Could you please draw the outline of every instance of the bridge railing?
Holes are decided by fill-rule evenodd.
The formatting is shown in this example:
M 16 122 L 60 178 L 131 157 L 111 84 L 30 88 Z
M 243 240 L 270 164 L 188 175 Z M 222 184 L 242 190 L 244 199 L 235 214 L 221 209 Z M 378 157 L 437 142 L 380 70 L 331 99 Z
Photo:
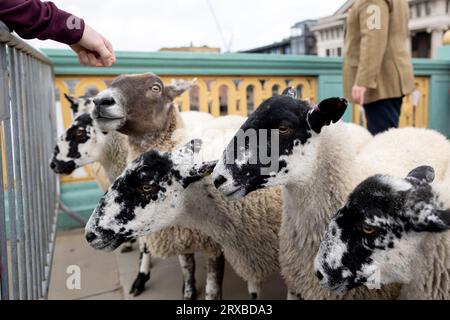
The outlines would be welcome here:
M 47 295 L 54 243 L 56 219 L 56 206 L 59 195 L 58 179 L 50 169 L 48 163 L 56 137 L 56 125 L 53 70 L 50 60 L 43 54 L 9 32 L 8 28 L 0 21 L 0 143 L 1 147 L 0 158 L 0 299 L 44 299 Z
M 132 73 L 155 72 L 168 84 L 173 78 L 189 80 L 197 77 L 197 84 L 190 92 L 186 93 L 177 100 L 183 111 L 196 110 L 210 113 L 216 116 L 228 114 L 248 115 L 265 99 L 289 86 L 297 87 L 301 97 L 314 102 L 332 96 L 342 96 L 342 59 L 327 57 L 244 54 L 219 54 L 124 52 L 117 52 L 118 62 L 111 68 L 89 68 L 80 66 L 74 54 L 67 50 L 44 50 L 54 63 L 56 78 L 55 83 L 59 99 L 60 126 L 66 128 L 73 121 L 68 102 L 64 98 L 64 94 L 80 96 L 93 91 L 100 91 L 106 88 L 117 74 Z M 415 98 L 411 96 L 405 97 L 400 124 L 404 126 L 430 127 L 450 136 L 450 98 L 449 94 L 450 72 L 450 60 L 414 59 L 416 91 Z M 74 175 L 62 178 L 62 182 L 79 182 L 93 179 L 93 168 L 88 166 L 81 170 L 77 170 Z M 366 120 L 360 106 L 355 105 L 345 114 L 345 120 L 364 125 Z

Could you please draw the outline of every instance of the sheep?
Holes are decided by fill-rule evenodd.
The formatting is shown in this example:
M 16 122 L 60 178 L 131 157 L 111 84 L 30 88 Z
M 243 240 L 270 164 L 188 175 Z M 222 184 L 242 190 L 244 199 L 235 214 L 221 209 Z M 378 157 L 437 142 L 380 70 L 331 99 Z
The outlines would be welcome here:
M 81 115 L 85 113 L 90 113 L 94 107 L 93 101 L 93 97 L 89 96 L 74 97 L 67 94 L 63 94 L 67 101 L 70 103 L 70 108 L 72 111 L 73 119 L 74 119 Z
M 409 173 L 406 179 L 385 175 L 375 175 L 362 182 L 350 195 L 346 203 L 331 220 L 315 262 L 316 274 L 323 288 L 342 294 L 358 286 L 366 286 L 370 289 L 377 288 L 380 284 L 393 283 L 404 283 L 400 299 L 450 300 L 450 231 L 450 180 L 433 184 L 435 173 L 433 167 L 423 166 L 415 169 Z
M 99 94 L 94 101 L 95 107 L 92 114 L 100 129 L 104 131 L 118 131 L 128 136 L 128 153 L 127 162 L 131 161 L 144 152 L 150 149 L 155 148 L 166 151 L 172 150 L 181 144 L 185 135 L 178 133 L 184 127 L 177 108 L 173 103 L 174 98 L 180 95 L 192 86 L 192 83 L 182 81 L 176 82 L 169 86 L 165 86 L 159 77 L 151 73 L 139 75 L 122 75 L 115 79 L 109 88 Z M 190 229 L 174 227 L 163 231 L 156 235 L 152 235 L 154 241 L 159 242 L 159 247 L 164 249 L 167 255 L 190 254 L 196 251 L 203 251 L 208 255 L 222 261 L 211 265 L 223 265 L 223 258 L 220 246 L 210 238 Z M 207 285 L 207 289 L 213 290 L 212 296 L 220 298 L 221 290 L 220 285 Z M 221 282 L 222 271 L 217 271 L 216 283 Z M 195 287 L 192 282 L 186 284 L 194 294 Z M 184 265 L 189 261 L 183 261 Z M 191 269 L 195 268 L 191 265 Z
M 102 130 L 116 130 L 128 135 L 130 148 L 129 160 L 140 155 L 147 150 L 156 149 L 163 151 L 175 150 L 177 146 L 182 145 L 184 139 L 190 135 L 177 133 L 183 128 L 178 111 L 170 101 L 190 87 L 189 83 L 180 82 L 170 87 L 165 87 L 157 76 L 153 74 L 135 76 L 122 76 L 115 80 L 109 89 L 102 93 L 93 101 L 96 105 L 93 115 Z M 257 296 L 257 285 L 249 285 L 250 296 Z M 170 230 L 187 230 L 184 228 L 174 227 Z M 93 235 L 87 230 L 87 238 Z M 142 110 L 142 106 L 152 106 Z M 241 118 L 239 125 L 243 122 Z M 131 214 L 127 219 L 132 218 Z
M 109 181 L 114 181 L 120 174 L 126 166 L 127 156 L 127 140 L 125 136 L 117 132 L 104 132 L 95 126 L 90 114 L 81 114 L 59 139 L 51 164 L 52 169 L 56 172 L 62 174 L 71 174 L 75 169 L 97 161 L 106 169 L 108 185 L 105 191 L 109 188 Z M 139 272 L 129 292 L 137 296 L 144 290 L 145 284 L 150 279 L 150 252 L 157 256 L 166 257 L 167 255 L 165 248 L 159 248 L 155 242 L 151 238 L 140 241 L 141 259 Z M 183 122 L 190 124 L 185 127 L 191 126 L 197 128 L 205 127 L 205 121 L 213 119 L 210 115 L 197 112 L 183 112 L 181 115 Z M 227 120 L 226 116 L 224 119 L 214 121 L 213 127 L 221 126 L 225 128 L 228 122 L 232 127 L 236 128 L 238 124 L 234 124 L 235 120 L 234 118 Z M 217 260 L 209 261 L 208 274 L 210 282 L 214 283 L 214 274 L 218 272 L 212 267 L 217 264 Z M 186 260 L 192 263 L 193 257 L 190 256 L 186 257 L 180 257 L 180 262 L 182 266 L 187 264 Z M 185 281 L 193 281 L 192 269 L 191 273 L 184 271 Z M 187 292 L 183 296 L 190 296 Z M 216 286 L 210 285 L 210 289 Z M 207 297 L 212 299 L 211 294 Z M 186 290 L 190 289 L 186 286 Z
M 278 235 L 281 217 L 281 193 L 279 188 L 259 191 L 240 201 L 230 201 L 215 189 L 208 174 L 212 172 L 215 162 L 192 162 L 193 158 L 200 154 L 201 141 L 193 140 L 178 151 L 168 152 L 152 150 L 142 155 L 130 164 L 124 172 L 114 183 L 99 203 L 86 227 L 87 237 L 93 247 L 99 249 L 107 248 L 113 249 L 127 239 L 157 232 L 162 229 L 177 225 L 189 228 L 195 228 L 208 235 L 222 246 L 225 257 L 239 276 L 248 282 L 250 298 L 255 299 L 259 296 L 260 285 L 269 275 L 279 272 L 278 251 Z M 121 223 L 125 211 L 130 218 L 125 225 Z M 216 148 L 222 143 L 211 141 L 210 147 Z M 217 158 L 223 148 L 219 148 L 219 152 L 215 152 Z
M 428 164 L 441 169 L 450 157 L 449 145 L 445 137 L 430 130 L 420 129 L 396 129 L 374 138 L 357 154 L 351 142 L 352 137 L 347 125 L 340 123 L 334 125 L 343 115 L 347 106 L 345 99 L 337 98 L 326 99 L 312 108 L 308 103 L 299 101 L 287 96 L 276 96 L 266 101 L 251 115 L 225 151 L 214 171 L 213 176 L 215 184 L 225 195 L 240 198 L 255 190 L 282 185 L 284 206 L 280 234 L 280 261 L 282 273 L 289 289 L 289 298 L 318 299 L 390 299 L 398 296 L 401 287 L 396 285 L 383 286 L 381 290 L 370 291 L 365 288 L 358 288 L 342 296 L 334 295 L 321 288 L 314 274 L 313 262 L 332 213 L 342 206 L 347 196 L 360 181 L 374 173 L 376 161 L 382 164 L 383 173 L 404 174 L 404 164 L 410 165 Z M 258 143 L 239 144 L 245 134 L 255 136 Z M 271 153 L 270 167 L 255 157 L 260 154 Z M 267 132 L 263 137 L 264 129 L 277 128 L 271 134 L 277 139 L 274 143 Z M 392 145 L 390 152 L 382 152 L 384 144 Z M 237 144 L 237 159 L 233 158 Z M 361 159 L 368 159 L 365 164 Z M 382 145 L 376 141 L 383 141 Z
M 85 113 L 89 113 L 93 110 L 94 106 L 93 101 L 93 97 L 99 92 L 96 90 L 91 90 L 89 95 L 87 96 L 76 97 L 65 94 L 64 95 L 66 99 L 70 104 L 70 108 L 72 112 L 72 119 L 76 119 L 81 115 Z M 102 190 L 106 190 L 110 184 L 108 177 L 108 175 L 103 167 L 97 162 L 92 165 L 92 168 L 95 174 L 95 178 L 97 183 Z M 131 242 L 123 245 L 122 248 L 122 252 L 127 252 L 133 250 Z

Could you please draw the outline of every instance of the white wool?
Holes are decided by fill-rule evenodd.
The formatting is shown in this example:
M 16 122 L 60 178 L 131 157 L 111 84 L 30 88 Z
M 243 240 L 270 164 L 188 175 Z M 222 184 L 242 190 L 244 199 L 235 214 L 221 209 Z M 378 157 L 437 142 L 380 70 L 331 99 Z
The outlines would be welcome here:
M 355 289 L 343 296 L 336 296 L 321 288 L 314 273 L 313 262 L 326 227 L 331 217 L 344 203 L 350 192 L 364 179 L 375 174 L 388 174 L 404 178 L 412 169 L 422 165 L 430 165 L 436 169 L 436 179 L 441 179 L 446 173 L 450 157 L 450 146 L 446 138 L 434 131 L 423 129 L 396 129 L 374 137 L 357 155 L 354 148 L 349 145 L 349 131 L 345 129 L 345 125 L 339 123 L 323 129 L 318 137 L 316 161 L 308 164 L 311 175 L 307 179 L 285 186 L 283 191 L 284 199 L 284 211 L 280 236 L 280 258 L 282 271 L 290 291 L 295 294 L 300 294 L 303 299 L 323 299 L 396 298 L 396 288 L 386 288 L 382 290 L 368 291 L 364 288 Z M 397 186 L 404 189 L 406 185 Z

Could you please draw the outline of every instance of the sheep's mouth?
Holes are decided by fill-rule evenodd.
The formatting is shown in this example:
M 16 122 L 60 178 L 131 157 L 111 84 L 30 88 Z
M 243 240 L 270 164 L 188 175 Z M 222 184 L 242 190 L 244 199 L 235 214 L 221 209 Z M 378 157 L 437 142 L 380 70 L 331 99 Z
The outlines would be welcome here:
M 96 107 L 92 112 L 92 115 L 93 119 L 98 120 L 111 121 L 124 119 L 124 116 L 122 111 L 120 111 L 118 107 L 110 107 L 106 108 L 98 110 Z
M 93 248 L 97 250 L 109 252 L 111 252 L 115 250 L 119 247 L 124 243 L 133 238 L 123 237 L 119 236 L 119 237 L 111 239 L 112 240 L 102 240 L 90 242 L 89 245 Z
M 66 162 L 58 160 L 54 160 L 50 163 L 50 167 L 56 174 L 65 175 L 69 175 L 73 173 L 77 167 L 74 161 L 70 161 Z
M 243 197 L 247 194 L 246 188 L 244 187 L 237 187 L 237 188 L 230 190 L 225 190 L 223 191 L 225 196 L 230 198 L 239 199 Z
M 93 118 L 98 121 L 118 121 L 124 119 L 124 117 L 120 117 L 112 115 L 102 115 L 98 114 L 93 117 Z
M 114 131 L 120 129 L 124 124 L 126 120 L 123 116 L 122 118 L 116 117 L 109 117 L 99 116 L 94 118 L 100 130 L 107 131 L 105 132 Z

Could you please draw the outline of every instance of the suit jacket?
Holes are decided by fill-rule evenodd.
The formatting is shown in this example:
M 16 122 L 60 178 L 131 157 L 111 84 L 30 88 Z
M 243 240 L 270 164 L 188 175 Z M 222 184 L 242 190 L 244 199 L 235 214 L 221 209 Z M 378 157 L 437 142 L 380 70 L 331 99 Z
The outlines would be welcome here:
M 406 0 L 356 0 L 348 16 L 345 39 L 343 71 L 344 79 L 344 94 L 351 101 L 351 90 L 354 84 L 368 88 L 365 97 L 365 103 L 370 103 L 382 99 L 402 97 L 411 93 L 414 88 L 414 80 L 411 56 L 407 47 L 407 42 L 409 38 L 408 22 L 409 18 L 409 8 Z

